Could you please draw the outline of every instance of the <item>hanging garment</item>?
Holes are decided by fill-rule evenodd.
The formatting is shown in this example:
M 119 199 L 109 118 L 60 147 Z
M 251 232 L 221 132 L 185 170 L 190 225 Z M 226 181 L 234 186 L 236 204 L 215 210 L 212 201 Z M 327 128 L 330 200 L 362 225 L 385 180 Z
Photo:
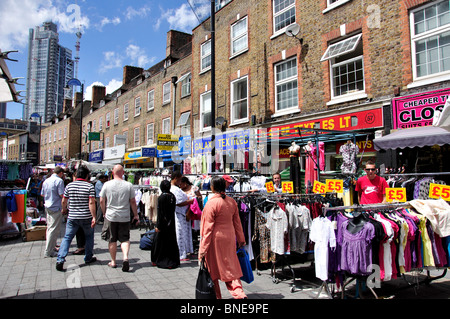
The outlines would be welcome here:
M 339 152 L 343 157 L 343 162 L 341 166 L 341 172 L 345 174 L 355 174 L 357 169 L 356 160 L 357 160 L 357 156 L 359 153 L 359 148 L 356 144 L 350 143 L 346 143 L 340 147 Z
M 318 179 L 318 174 L 316 168 L 315 170 L 315 165 L 314 161 L 312 157 L 312 153 L 308 151 L 307 154 L 305 168 L 305 189 L 307 190 L 311 190 L 314 184 L 314 181 Z M 306 192 L 309 193 L 311 192 Z
M 288 222 L 286 214 L 282 209 L 276 206 L 270 210 L 267 220 L 266 227 L 270 230 L 271 244 L 271 251 L 277 254 L 281 255 L 285 253 L 285 235 L 288 231 Z
M 266 227 L 267 221 L 268 213 L 265 213 L 259 209 L 255 207 L 255 215 L 254 234 L 252 240 L 253 241 L 259 240 L 259 245 L 260 253 L 259 257 L 260 259 L 260 263 L 266 263 L 275 261 L 275 254 L 269 252 L 271 251 L 270 245 L 271 241 L 270 236 L 270 230 Z
M 317 162 L 319 165 L 319 167 L 321 171 L 324 171 L 325 169 L 325 147 L 324 142 L 319 142 L 319 159 L 317 159 L 317 148 L 314 144 L 311 148 L 312 157 L 315 163 L 315 166 L 314 166 L 317 170 Z
M 328 247 L 335 248 L 336 246 L 336 240 L 335 233 L 332 226 L 332 223 L 329 219 L 321 217 L 322 218 L 317 218 L 312 221 L 310 236 L 311 241 L 315 242 L 314 251 L 315 265 L 316 277 L 324 281 L 328 280 L 328 264 L 329 260 Z
M 288 212 L 289 220 L 289 229 L 290 251 L 301 253 L 305 253 L 312 221 L 309 209 L 304 206 L 291 204 L 286 204 L 286 212 Z
M 290 159 L 290 181 L 292 181 L 294 185 L 294 192 L 299 195 L 301 186 L 300 183 L 300 172 L 299 157 L 295 156 L 291 156 Z

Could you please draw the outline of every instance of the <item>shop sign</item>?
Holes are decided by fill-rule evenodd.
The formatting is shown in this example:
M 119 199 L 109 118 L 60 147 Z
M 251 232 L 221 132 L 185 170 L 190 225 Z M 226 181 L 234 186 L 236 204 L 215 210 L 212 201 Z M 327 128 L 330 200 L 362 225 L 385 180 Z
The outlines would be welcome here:
M 161 151 L 177 151 L 178 149 L 179 137 L 178 135 L 166 134 L 158 134 L 157 141 L 157 149 Z
M 392 101 L 393 115 L 393 129 L 399 129 L 415 127 L 430 126 L 432 125 L 435 111 L 442 111 L 448 96 L 450 95 L 450 89 L 446 89 L 442 90 L 438 90 L 430 92 L 411 95 L 403 97 L 395 98 Z
M 215 136 L 215 151 L 227 151 L 241 149 L 249 149 L 249 140 L 250 130 L 245 130 L 243 131 L 238 131 L 224 134 L 220 134 Z M 194 154 L 197 155 L 197 154 L 210 153 L 211 151 L 211 136 L 207 137 L 194 140 L 193 146 Z
M 350 113 L 342 114 L 334 116 L 322 118 L 285 125 L 272 127 L 268 129 L 268 137 L 271 138 L 287 139 L 295 137 L 299 137 L 297 128 L 304 128 L 328 130 L 349 131 L 373 128 L 383 127 L 383 112 L 381 107 L 374 109 Z M 307 136 L 314 133 L 304 132 L 301 136 Z
M 429 197 L 435 199 L 439 199 L 441 198 L 446 201 L 450 201 L 450 186 L 448 185 L 444 185 L 432 183 L 430 183 L 429 193 Z
M 192 154 L 191 153 L 191 137 L 189 136 L 181 136 L 177 142 L 177 149 L 173 151 L 165 150 L 161 150 L 157 149 L 157 155 L 155 155 L 159 158 L 176 157 L 180 160 L 181 159 L 177 157 L 183 156 Z
M 104 150 L 104 160 L 121 158 L 124 156 L 125 152 L 125 146 L 123 143 L 122 145 L 118 145 L 114 147 L 106 148 Z
M 266 191 L 269 193 L 274 193 L 275 191 L 274 185 L 272 181 L 265 183 Z
M 142 152 L 140 151 L 137 151 L 133 152 L 125 153 L 124 158 L 124 160 L 134 160 L 139 158 L 142 157 Z
M 157 152 L 156 148 L 142 148 L 142 156 L 145 157 L 156 157 Z
M 292 181 L 288 181 L 286 182 L 282 182 L 282 193 L 293 193 L 294 191 L 294 186 Z
M 89 162 L 101 162 L 103 160 L 104 152 L 103 150 L 98 150 L 100 151 L 91 152 L 89 155 Z
M 326 184 L 319 182 L 318 180 L 314 180 L 313 189 L 313 193 L 320 194 L 325 194 L 327 189 L 327 188 Z
M 341 179 L 326 179 L 326 192 L 333 193 L 343 193 L 344 189 L 343 184 L 343 180 Z
M 367 146 L 366 144 L 366 140 L 365 139 L 357 141 L 356 142 L 356 143 L 361 153 L 364 149 L 366 153 L 369 152 L 376 152 L 376 149 L 375 151 L 373 140 L 369 139 L 367 141 Z M 339 154 L 340 147 L 346 143 L 346 141 L 338 141 L 340 142 L 336 142 L 336 154 Z

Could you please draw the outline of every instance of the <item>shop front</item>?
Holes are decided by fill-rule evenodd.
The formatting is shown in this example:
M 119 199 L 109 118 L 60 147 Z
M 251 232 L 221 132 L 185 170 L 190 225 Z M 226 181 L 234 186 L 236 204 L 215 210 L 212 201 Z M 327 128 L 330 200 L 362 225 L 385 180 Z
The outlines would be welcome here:
M 148 154 L 147 148 L 140 148 L 136 150 L 130 152 L 126 152 L 124 155 L 123 164 L 124 164 L 126 168 L 154 168 L 154 155 L 153 157 L 147 156 Z M 143 149 L 144 149 L 145 154 L 143 154 Z
M 450 93 L 450 89 L 443 89 L 395 98 L 392 101 L 392 112 L 393 126 L 390 134 L 374 139 L 375 147 L 380 154 L 391 153 L 391 161 L 386 161 L 386 172 L 419 172 L 423 173 L 442 172 L 450 172 L 450 165 L 447 159 L 450 158 L 450 132 L 441 127 L 433 125 L 433 119 L 438 113 L 443 111 L 445 104 Z
M 89 153 L 89 162 L 96 163 L 102 163 L 104 156 L 104 150 L 99 150 Z

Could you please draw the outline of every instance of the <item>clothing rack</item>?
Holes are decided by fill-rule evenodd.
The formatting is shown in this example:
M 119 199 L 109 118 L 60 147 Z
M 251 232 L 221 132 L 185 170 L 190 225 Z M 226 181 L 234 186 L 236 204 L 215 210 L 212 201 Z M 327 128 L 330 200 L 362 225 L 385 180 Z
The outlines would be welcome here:
M 322 207 L 323 215 L 324 217 L 328 211 L 344 211 L 350 209 L 357 211 L 362 211 L 373 210 L 377 209 L 384 210 L 389 209 L 389 210 L 401 208 L 409 208 L 414 207 L 408 202 L 403 203 L 383 203 L 379 204 L 357 205 L 346 206 L 330 207 Z M 431 282 L 438 279 L 445 277 L 447 273 L 447 267 L 441 268 L 444 272 L 440 275 L 435 277 L 431 277 L 430 271 L 427 266 L 421 269 L 426 269 L 427 273 L 427 277 L 423 281 L 411 283 L 406 279 L 406 275 L 402 272 L 401 276 L 405 281 L 409 285 L 400 289 L 404 289 L 412 287 L 416 290 L 421 283 L 429 284 Z M 351 276 L 349 281 L 342 283 L 342 297 L 344 297 L 344 288 L 349 284 L 356 279 L 357 281 L 357 297 L 362 289 L 361 280 L 357 279 L 361 276 Z M 333 298 L 326 281 L 323 281 L 317 294 L 316 299 L 318 299 L 323 289 L 324 289 L 329 297 Z M 376 293 L 371 287 L 367 286 L 367 287 L 377 300 L 378 298 Z M 391 175 L 406 175 L 404 174 L 388 174 Z
M 389 174 L 380 173 L 380 176 L 437 176 L 446 175 L 450 175 L 450 172 L 436 172 L 434 173 L 391 173 L 393 174 L 387 173 Z

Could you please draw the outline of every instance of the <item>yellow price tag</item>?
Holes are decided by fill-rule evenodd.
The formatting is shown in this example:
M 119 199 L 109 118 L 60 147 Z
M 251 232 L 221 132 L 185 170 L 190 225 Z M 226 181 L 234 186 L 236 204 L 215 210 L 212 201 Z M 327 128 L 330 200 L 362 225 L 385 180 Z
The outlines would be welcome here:
M 389 202 L 406 202 L 406 189 L 404 188 L 386 188 L 386 201 Z
M 268 193 L 272 193 L 275 192 L 275 189 L 272 181 L 265 183 L 265 186 Z
M 326 192 L 337 193 L 343 193 L 343 180 L 335 179 L 326 179 Z
M 429 196 L 430 198 L 437 199 L 441 198 L 446 201 L 450 201 L 450 186 L 446 185 L 445 185 L 430 183 Z
M 285 193 L 292 193 L 294 192 L 294 188 L 293 183 L 292 181 L 287 181 L 289 182 L 282 182 L 282 192 Z
M 320 182 L 316 180 L 315 179 L 313 186 L 313 193 L 323 194 L 326 193 L 327 188 L 326 184 Z

